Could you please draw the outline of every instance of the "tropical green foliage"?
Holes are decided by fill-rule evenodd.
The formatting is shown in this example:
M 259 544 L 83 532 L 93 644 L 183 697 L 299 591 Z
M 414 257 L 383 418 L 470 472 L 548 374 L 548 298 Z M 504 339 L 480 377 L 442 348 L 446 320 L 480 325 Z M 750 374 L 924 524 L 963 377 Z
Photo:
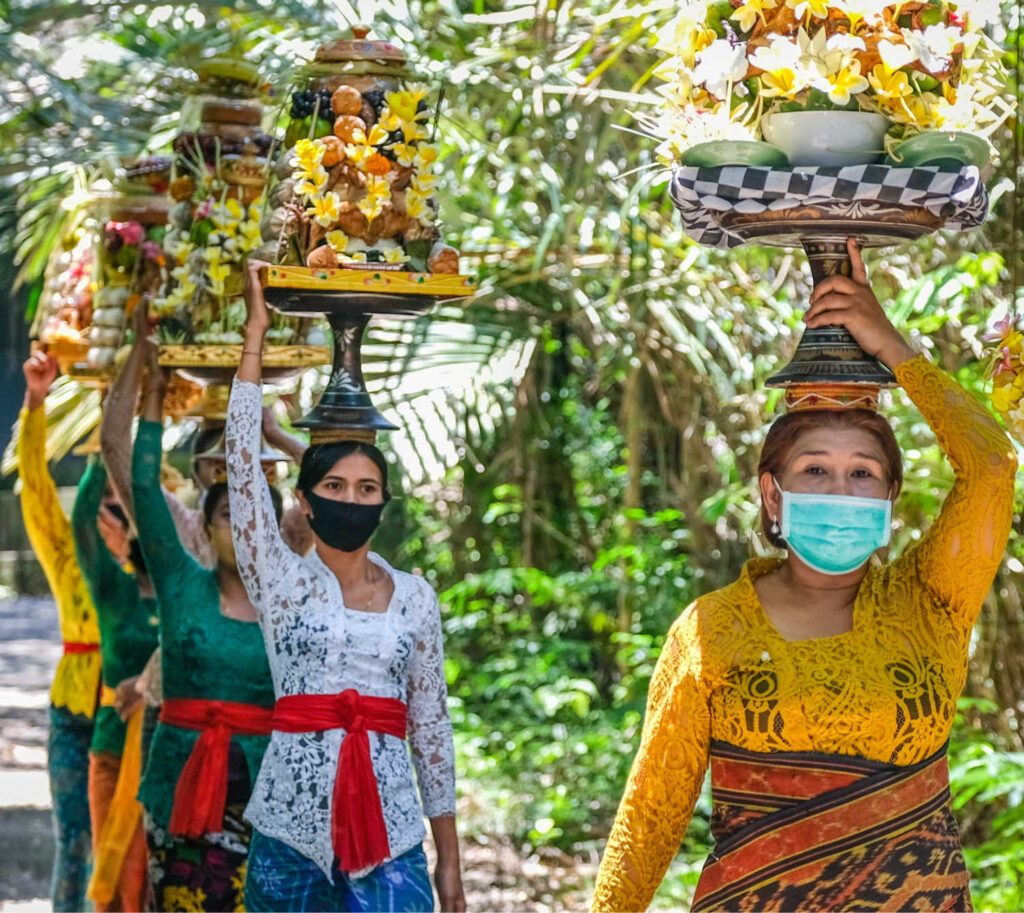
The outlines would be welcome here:
M 184 5 L 37 3 L 7 5 L 0 31 L 0 68 L 10 101 L 0 119 L 8 238 L 17 201 L 23 216 L 16 243 L 26 282 L 35 280 L 59 226 L 61 188 L 70 186 L 71 163 L 94 166 L 97 156 L 159 148 L 173 124 L 174 83 L 190 53 L 240 42 L 282 76 L 323 37 L 363 17 L 419 55 L 429 81 L 445 88 L 443 213 L 449 236 L 481 278 L 482 293 L 464 310 L 449 308 L 425 321 L 377 329 L 367 347 L 367 374 L 408 432 L 391 442 L 404 464 L 410 495 L 385 534 L 401 566 L 418 567 L 444 592 L 450 685 L 469 826 L 581 854 L 599 847 L 608 830 L 638 739 L 647 684 L 668 624 L 693 597 L 734 579 L 745 556 L 761 546 L 753 480 L 759 446 L 776 401 L 761 383 L 792 349 L 809 289 L 802 254 L 748 248 L 727 254 L 696 247 L 682 236 L 665 195 L 665 175 L 651 165 L 653 144 L 632 132 L 637 97 L 654 62 L 650 38 L 674 4 L 581 2 L 535 4 L 462 0 L 322 5 L 287 2 Z M 1024 565 L 1024 541 L 1019 524 L 976 633 L 968 696 L 953 740 L 954 785 L 980 908 L 1019 909 L 1024 875 L 1024 817 L 1020 801 L 1024 610 L 1018 588 Z M 873 279 L 896 322 L 979 394 L 985 385 L 979 333 L 1005 311 L 1023 277 L 1015 230 L 1023 211 L 1017 188 L 999 179 L 1015 172 L 1013 124 L 999 140 L 1006 153 L 992 181 L 1000 194 L 990 226 L 968 235 L 930 239 L 870 258 Z M 908 462 L 897 548 L 934 518 L 952 476 L 919 413 L 897 392 L 888 410 Z M 658 903 L 684 903 L 707 835 L 705 801 Z M 83 42 L 95 42 L 74 78 L 61 76 L 60 56 Z M 1007 11 L 1012 46 L 1018 25 Z

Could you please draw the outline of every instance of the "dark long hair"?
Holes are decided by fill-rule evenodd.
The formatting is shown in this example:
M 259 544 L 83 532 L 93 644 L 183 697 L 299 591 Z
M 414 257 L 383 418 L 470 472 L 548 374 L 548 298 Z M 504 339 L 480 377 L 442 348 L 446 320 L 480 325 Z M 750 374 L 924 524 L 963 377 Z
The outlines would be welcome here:
M 374 445 L 358 441 L 341 441 L 311 445 L 303 455 L 295 488 L 304 493 L 309 493 L 327 474 L 338 461 L 354 454 L 364 455 L 376 465 L 380 473 L 385 502 L 391 497 L 388 485 L 388 470 L 387 463 L 381 451 Z
M 851 429 L 860 429 L 872 435 L 881 447 L 888 485 L 896 484 L 897 493 L 902 486 L 903 478 L 902 455 L 891 427 L 885 419 L 875 412 L 863 409 L 821 410 L 797 412 L 783 415 L 772 424 L 763 445 L 758 467 L 758 479 L 766 472 L 776 477 L 785 469 L 795 445 L 803 433 L 810 430 L 825 429 L 839 431 Z M 763 533 L 770 543 L 780 549 L 786 546 L 780 536 L 772 534 L 768 508 L 762 499 L 761 516 Z
M 209 526 L 219 504 L 228 494 L 228 485 L 224 482 L 215 482 L 204 493 L 202 504 L 205 525 Z M 273 485 L 269 486 L 271 498 L 274 508 L 276 518 L 280 523 L 283 513 L 283 499 L 279 490 Z

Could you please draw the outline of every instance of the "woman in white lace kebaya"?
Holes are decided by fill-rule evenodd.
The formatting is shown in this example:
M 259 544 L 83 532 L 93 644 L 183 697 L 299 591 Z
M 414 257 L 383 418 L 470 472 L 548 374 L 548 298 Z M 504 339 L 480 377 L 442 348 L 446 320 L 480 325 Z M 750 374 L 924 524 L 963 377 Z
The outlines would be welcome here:
M 434 879 L 444 911 L 465 911 L 455 825 L 454 750 L 444 674 L 441 620 L 437 597 L 425 580 L 391 568 L 383 558 L 369 551 L 368 542 L 388 498 L 386 465 L 376 447 L 351 441 L 313 446 L 304 454 L 296 491 L 315 535 L 315 549 L 301 558 L 283 543 L 259 462 L 261 415 L 261 348 L 269 320 L 257 274 L 261 263 L 249 263 L 245 293 L 249 313 L 243 357 L 232 389 L 227 422 L 227 458 L 233 534 L 239 569 L 262 626 L 277 698 L 272 739 L 246 813 L 254 828 L 246 885 L 247 910 L 432 910 L 433 899 L 422 842 L 425 836 L 424 815 L 430 819 L 438 860 Z

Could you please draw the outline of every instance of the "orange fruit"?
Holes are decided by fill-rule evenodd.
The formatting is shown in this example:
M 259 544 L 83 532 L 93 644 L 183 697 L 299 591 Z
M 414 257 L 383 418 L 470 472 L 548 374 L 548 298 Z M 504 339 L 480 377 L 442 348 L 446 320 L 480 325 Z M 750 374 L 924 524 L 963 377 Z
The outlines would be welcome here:
M 331 107 L 335 115 L 357 115 L 361 112 L 363 104 L 362 96 L 355 88 L 346 85 L 338 88 L 333 94 L 331 100 Z
M 321 140 L 325 147 L 325 151 L 322 160 L 323 166 L 329 168 L 337 164 L 345 158 L 344 144 L 336 135 L 323 137 Z
M 348 115 L 341 115 L 336 118 L 334 125 L 334 135 L 344 143 L 354 142 L 354 134 L 356 130 L 366 131 L 366 123 L 359 117 Z

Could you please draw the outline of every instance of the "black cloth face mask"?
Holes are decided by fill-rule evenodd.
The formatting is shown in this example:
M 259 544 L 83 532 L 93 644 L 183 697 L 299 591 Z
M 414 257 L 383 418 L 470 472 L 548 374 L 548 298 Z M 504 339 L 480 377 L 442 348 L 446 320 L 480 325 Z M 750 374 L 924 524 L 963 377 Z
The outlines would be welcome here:
M 356 551 L 368 542 L 380 523 L 382 512 L 390 497 L 390 493 L 384 492 L 385 500 L 379 504 L 366 504 L 328 499 L 310 492 L 304 492 L 306 500 L 313 512 L 312 516 L 307 517 L 310 526 L 315 535 L 329 546 L 347 552 Z

